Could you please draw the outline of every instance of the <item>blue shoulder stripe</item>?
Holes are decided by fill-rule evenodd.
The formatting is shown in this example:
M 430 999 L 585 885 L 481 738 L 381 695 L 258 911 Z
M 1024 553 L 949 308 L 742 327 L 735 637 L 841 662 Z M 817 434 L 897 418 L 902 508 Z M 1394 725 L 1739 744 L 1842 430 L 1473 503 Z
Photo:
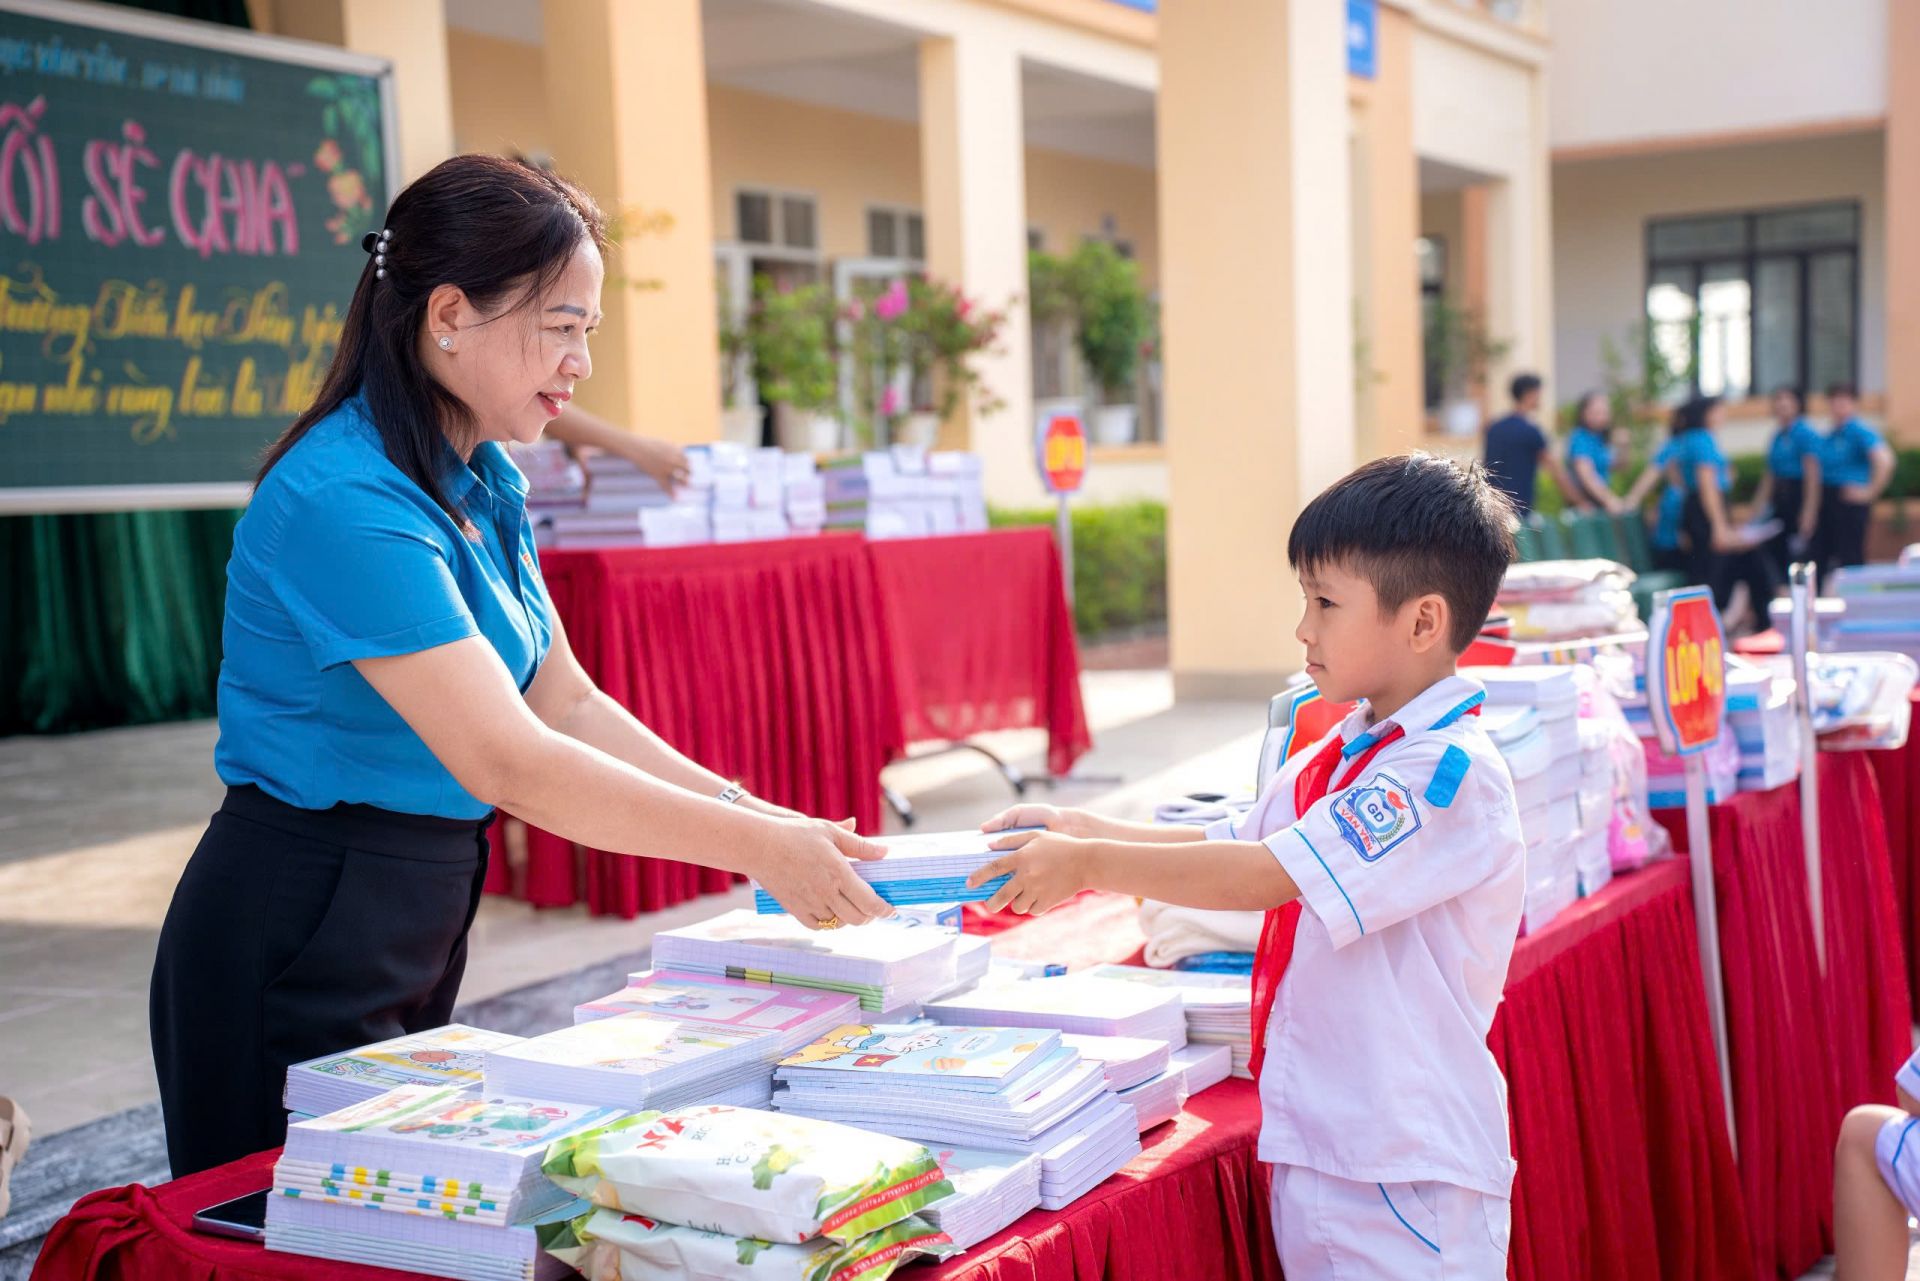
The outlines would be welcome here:
M 1446 808 L 1451 805 L 1472 763 L 1469 754 L 1457 745 L 1449 745 L 1440 760 L 1433 776 L 1423 794 L 1425 801 L 1438 808 Z

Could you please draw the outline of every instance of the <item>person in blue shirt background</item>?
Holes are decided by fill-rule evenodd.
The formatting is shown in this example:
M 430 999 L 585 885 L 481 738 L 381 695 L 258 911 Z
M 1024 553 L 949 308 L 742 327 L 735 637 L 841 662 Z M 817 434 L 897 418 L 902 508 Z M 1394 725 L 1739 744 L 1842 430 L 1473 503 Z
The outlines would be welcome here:
M 1573 506 L 1583 510 L 1589 505 L 1576 491 L 1551 449 L 1548 438 L 1535 421 L 1542 399 L 1542 380 L 1532 373 L 1518 374 L 1509 384 L 1514 410 L 1488 427 L 1484 444 L 1483 464 L 1491 483 L 1505 494 L 1522 520 L 1531 514 L 1538 470 L 1544 466 Z
M 1735 523 L 1731 507 L 1732 468 L 1715 435 L 1725 416 L 1725 405 L 1718 397 L 1694 397 L 1679 409 L 1665 467 L 1683 492 L 1679 526 L 1685 542 L 1689 578 L 1710 588 L 1729 635 L 1767 624 L 1767 610 L 1779 578 L 1764 550 L 1744 537 Z M 1748 586 L 1744 612 L 1731 612 L 1734 587 L 1741 582 Z
M 367 251 L 333 363 L 316 401 L 267 452 L 229 564 L 215 765 L 229 792 L 182 874 L 161 931 L 150 992 L 150 1027 L 173 1174 L 178 1177 L 278 1145 L 284 1138 L 283 1081 L 291 1063 L 446 1023 L 455 1003 L 488 858 L 486 830 L 496 806 L 593 849 L 686 860 L 754 876 L 806 926 L 826 929 L 892 914 L 846 861 L 880 854 L 845 827 L 763 802 L 676 752 L 592 684 L 573 655 L 543 585 L 525 507 L 527 484 L 503 446 L 537 440 L 592 371 L 587 337 L 599 321 L 607 223 L 588 195 L 552 174 L 502 157 L 449 159 L 400 193 Z
M 1626 504 L 1610 485 L 1616 450 L 1611 437 L 1613 425 L 1612 407 L 1609 397 L 1601 391 L 1589 391 L 1578 401 L 1574 424 L 1568 439 L 1566 470 L 1571 486 L 1569 498 L 1577 496 L 1580 503 L 1614 515 L 1626 510 Z
M 1754 498 L 1755 513 L 1765 513 L 1780 521 L 1783 529 L 1767 545 L 1775 564 L 1781 567 L 1808 556 L 1817 532 L 1822 493 L 1822 437 L 1804 416 L 1804 396 L 1797 387 L 1780 387 L 1771 398 L 1777 428 L 1769 444 L 1765 469 Z
M 1849 383 L 1834 383 L 1827 392 L 1832 424 L 1821 447 L 1823 493 L 1815 552 L 1822 580 L 1836 568 L 1864 564 L 1868 523 L 1872 504 L 1884 491 L 1894 472 L 1895 456 L 1879 432 L 1857 416 L 1857 390 Z

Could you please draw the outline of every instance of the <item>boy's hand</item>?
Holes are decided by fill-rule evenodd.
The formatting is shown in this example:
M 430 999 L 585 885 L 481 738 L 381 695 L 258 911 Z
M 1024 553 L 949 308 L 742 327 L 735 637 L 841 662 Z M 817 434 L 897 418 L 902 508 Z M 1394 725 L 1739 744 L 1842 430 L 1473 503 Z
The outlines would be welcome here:
M 968 888 L 976 888 L 1005 874 L 1011 877 L 987 902 L 987 911 L 999 911 L 1010 907 L 1019 914 L 1038 915 L 1090 888 L 1089 862 L 1094 842 L 1051 832 L 1041 833 L 1021 833 L 1005 839 L 1022 841 L 1021 847 L 976 870 L 968 880 Z M 1015 811 L 1049 807 L 1017 807 Z
M 1012 828 L 1043 828 L 1050 832 L 1072 837 L 1087 838 L 1104 835 L 1099 817 L 1085 810 L 1066 809 L 1044 804 L 1019 804 L 1005 810 L 982 824 L 980 829 L 988 834 Z M 992 841 L 991 847 L 997 849 L 1016 849 L 1037 834 L 1032 832 L 1020 832 Z

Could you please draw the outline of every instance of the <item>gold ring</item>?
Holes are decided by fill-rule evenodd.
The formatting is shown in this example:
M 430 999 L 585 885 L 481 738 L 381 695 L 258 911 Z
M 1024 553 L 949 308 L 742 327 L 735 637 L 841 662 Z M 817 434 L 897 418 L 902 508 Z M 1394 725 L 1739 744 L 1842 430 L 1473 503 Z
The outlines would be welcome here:
M 824 930 L 832 930 L 841 928 L 842 924 L 838 915 L 817 919 L 817 928 Z

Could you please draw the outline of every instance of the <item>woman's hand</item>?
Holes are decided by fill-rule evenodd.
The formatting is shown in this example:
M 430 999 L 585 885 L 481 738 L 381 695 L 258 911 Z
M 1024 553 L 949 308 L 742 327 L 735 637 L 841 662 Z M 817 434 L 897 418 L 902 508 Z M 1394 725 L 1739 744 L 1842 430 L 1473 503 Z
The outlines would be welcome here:
M 1868 484 L 1851 484 L 1840 487 L 1840 497 L 1845 501 L 1851 504 L 1867 504 L 1873 501 L 1873 488 Z
M 1011 877 L 986 904 L 988 911 L 999 911 L 1009 907 L 1018 914 L 1039 915 L 1090 887 L 1090 861 L 1095 842 L 1051 832 L 1016 834 L 1012 839 L 1021 841 L 1020 847 L 976 870 L 968 879 L 968 889 L 979 887 L 1003 875 Z
M 1042 804 L 1019 804 L 1005 810 L 981 824 L 981 831 L 991 834 L 1014 828 L 1039 828 L 1045 831 L 1078 838 L 1091 838 L 1112 836 L 1101 817 L 1086 810 L 1065 808 Z M 993 849 L 1017 849 L 1038 833 L 1033 832 L 1012 832 L 990 843 Z
M 685 449 L 674 442 L 630 434 L 616 448 L 618 453 L 652 478 L 671 496 L 688 483 L 690 472 Z
M 894 911 L 850 867 L 848 859 L 873 860 L 884 856 L 884 850 L 837 824 L 817 819 L 773 819 L 769 839 L 753 860 L 751 874 L 800 924 L 815 929 L 860 924 L 892 916 Z

